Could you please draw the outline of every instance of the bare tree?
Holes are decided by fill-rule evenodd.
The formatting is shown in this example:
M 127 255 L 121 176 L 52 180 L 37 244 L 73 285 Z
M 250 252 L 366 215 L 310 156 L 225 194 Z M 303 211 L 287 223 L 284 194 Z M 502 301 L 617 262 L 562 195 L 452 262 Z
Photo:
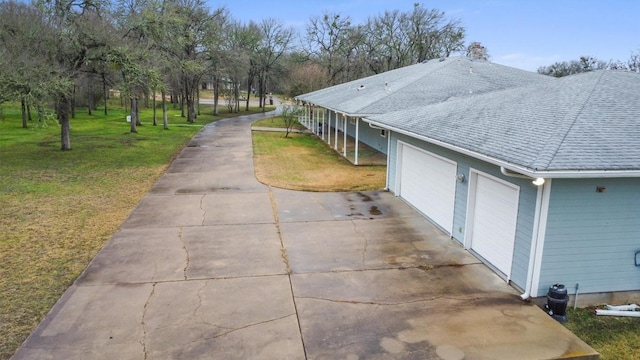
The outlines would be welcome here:
M 457 19 L 447 19 L 444 12 L 425 8 L 419 4 L 415 4 L 411 12 L 400 12 L 399 10 L 387 11 L 382 15 L 370 17 L 364 25 L 353 26 L 349 18 L 343 18 L 338 14 L 326 14 L 322 17 L 312 17 L 307 25 L 304 48 L 309 58 L 327 69 L 329 85 L 402 67 L 429 59 L 449 56 L 453 53 L 464 50 L 465 30 Z
M 318 17 L 312 17 L 306 27 L 306 37 L 305 50 L 311 59 L 319 63 L 326 68 L 329 76 L 328 82 L 329 86 L 338 83 L 339 75 L 346 70 L 347 64 L 345 60 L 347 56 L 353 49 L 352 45 L 349 41 L 349 34 L 351 27 L 351 21 L 350 17 L 343 17 L 339 14 L 333 13 L 334 14 L 326 13 L 322 16 Z
M 267 84 L 273 71 L 279 66 L 283 56 L 289 49 L 291 41 L 293 37 L 293 29 L 287 28 L 281 23 L 273 19 L 265 19 L 259 24 L 260 34 L 260 42 L 257 51 L 258 79 L 259 91 L 262 99 L 266 99 Z M 265 107 L 264 100 L 262 104 L 264 111 Z
M 610 63 L 590 56 L 582 56 L 577 60 L 558 62 L 551 65 L 538 68 L 537 72 L 541 74 L 557 77 L 561 77 L 574 74 L 609 68 Z

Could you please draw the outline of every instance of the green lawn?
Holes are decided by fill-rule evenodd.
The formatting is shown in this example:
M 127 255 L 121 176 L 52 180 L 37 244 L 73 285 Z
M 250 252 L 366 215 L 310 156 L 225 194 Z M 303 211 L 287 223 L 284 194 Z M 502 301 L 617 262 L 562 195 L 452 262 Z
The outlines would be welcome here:
M 567 314 L 569 321 L 565 323 L 566 327 L 601 354 L 600 360 L 616 360 L 620 359 L 629 360 L 640 360 L 640 318 L 630 317 L 596 316 L 592 308 L 586 309 L 578 308 L 574 310 L 570 308 Z
M 126 113 L 121 109 L 110 110 L 108 116 L 102 115 L 102 110 L 95 111 L 93 116 L 86 115 L 86 109 L 78 109 L 75 119 L 71 119 L 71 151 L 60 151 L 60 129 L 54 119 L 47 120 L 47 126 L 38 128 L 35 122 L 29 122 L 27 129 L 22 128 L 19 107 L 5 104 L 0 115 L 0 255 L 0 359 L 8 359 L 40 321 L 69 285 L 73 282 L 164 171 L 171 160 L 204 124 L 226 117 L 239 115 L 225 113 L 226 108 L 220 107 L 221 116 L 213 118 L 211 107 L 203 106 L 195 125 L 188 125 L 178 110 L 169 110 L 169 130 L 163 130 L 160 110 L 158 114 L 159 126 L 152 126 L 152 110 L 143 110 L 141 116 L 143 125 L 138 127 L 138 133 L 130 133 L 130 124 L 125 121 Z

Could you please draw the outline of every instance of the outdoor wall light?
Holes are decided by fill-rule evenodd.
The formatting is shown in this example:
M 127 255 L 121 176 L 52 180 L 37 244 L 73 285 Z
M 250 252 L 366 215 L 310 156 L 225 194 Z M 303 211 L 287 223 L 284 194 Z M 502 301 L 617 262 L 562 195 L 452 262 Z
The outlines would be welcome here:
M 537 186 L 541 186 L 545 183 L 545 179 L 543 178 L 537 178 L 531 182 L 533 183 L 533 184 Z
M 465 180 L 465 175 L 463 174 L 458 174 L 456 177 L 459 182 L 464 182 Z

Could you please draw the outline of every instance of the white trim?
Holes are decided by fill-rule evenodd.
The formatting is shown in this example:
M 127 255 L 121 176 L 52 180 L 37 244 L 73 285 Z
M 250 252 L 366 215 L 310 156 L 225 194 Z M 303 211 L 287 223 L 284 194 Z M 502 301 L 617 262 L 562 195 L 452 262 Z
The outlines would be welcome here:
M 536 252 L 538 241 L 540 240 L 538 236 L 539 232 L 543 193 L 545 186 L 537 186 L 536 205 L 534 215 L 533 228 L 531 238 L 529 259 L 526 276 L 526 283 L 524 289 L 525 293 L 521 294 L 521 298 L 524 300 L 528 299 L 531 295 L 531 288 L 533 280 L 533 272 L 535 261 Z
M 344 125 L 343 132 L 343 157 L 345 157 L 346 159 L 347 153 L 346 149 L 347 141 L 347 134 L 348 124 L 348 120 L 346 115 L 343 115 L 343 127 Z
M 543 253 L 545 241 L 549 207 L 552 181 L 551 179 L 548 179 L 543 186 L 544 187 L 540 212 L 540 221 L 538 230 L 536 251 L 534 260 L 534 264 L 532 276 L 531 296 L 535 297 L 539 297 L 538 291 L 543 257 Z
M 339 120 L 339 114 L 336 112 L 334 112 L 335 116 L 334 115 L 335 121 L 335 126 L 334 130 L 335 134 L 334 148 L 337 152 L 338 148 L 338 136 L 339 128 L 338 124 Z
M 391 147 L 391 133 L 390 130 L 387 137 L 386 165 L 387 169 L 391 169 L 390 168 L 390 163 L 391 155 L 390 157 Z M 385 190 L 389 190 L 389 185 L 390 173 L 389 170 L 385 171 L 386 175 L 385 186 Z M 397 149 L 396 147 L 396 151 L 397 153 Z
M 327 130 L 326 122 L 327 112 L 328 110 L 323 108 L 322 115 L 322 128 L 321 126 L 322 132 L 322 140 L 324 140 Z
M 457 152 L 519 173 L 534 178 L 540 177 L 545 178 L 603 178 L 626 177 L 640 177 L 640 170 L 569 170 L 547 171 L 537 171 L 504 161 L 473 151 L 441 141 L 413 133 L 409 131 L 390 126 L 367 119 L 363 118 L 363 121 L 367 122 L 375 126 L 386 128 L 395 132 L 452 150 Z
M 354 165 L 358 166 L 358 162 L 359 138 L 359 125 L 360 121 L 357 117 L 355 120 L 355 134 L 354 153 Z

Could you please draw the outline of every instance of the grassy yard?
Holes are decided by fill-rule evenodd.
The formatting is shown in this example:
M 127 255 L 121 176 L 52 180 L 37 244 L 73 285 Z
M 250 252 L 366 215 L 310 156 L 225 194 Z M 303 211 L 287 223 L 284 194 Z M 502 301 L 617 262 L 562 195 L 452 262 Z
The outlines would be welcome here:
M 253 136 L 255 173 L 260 182 L 276 187 L 298 190 L 313 191 L 350 191 L 375 190 L 384 188 L 386 177 L 386 166 L 355 166 L 337 154 L 324 143 L 315 136 L 310 134 L 290 133 L 286 139 L 282 132 L 270 132 L 254 131 Z M 283 120 L 277 118 L 260 120 L 252 125 L 256 126 L 285 127 L 277 125 Z
M 225 109 L 221 107 L 221 116 L 214 118 L 210 107 L 203 106 L 195 125 L 187 125 L 177 110 L 171 110 L 169 114 L 170 130 L 163 130 L 159 111 L 160 126 L 152 126 L 151 110 L 144 110 L 141 115 L 143 126 L 138 126 L 138 133 L 130 133 L 124 110 L 110 110 L 108 116 L 103 116 L 101 110 L 95 111 L 93 116 L 86 115 L 86 110 L 78 110 L 76 119 L 71 119 L 71 151 L 60 152 L 60 130 L 55 120 L 49 120 L 46 127 L 38 128 L 33 121 L 26 130 L 21 127 L 19 108 L 4 105 L 0 117 L 0 332 L 0 359 L 8 359 L 44 316 L 65 290 L 78 276 L 167 167 L 173 157 L 203 125 L 223 117 L 236 116 L 223 113 Z
M 585 309 L 581 308 L 574 310 L 570 307 L 567 314 L 569 321 L 564 325 L 570 330 L 588 344 L 601 354 L 600 360 L 616 360 L 620 359 L 631 360 L 640 360 L 640 318 L 626 317 L 596 316 L 592 308 Z

